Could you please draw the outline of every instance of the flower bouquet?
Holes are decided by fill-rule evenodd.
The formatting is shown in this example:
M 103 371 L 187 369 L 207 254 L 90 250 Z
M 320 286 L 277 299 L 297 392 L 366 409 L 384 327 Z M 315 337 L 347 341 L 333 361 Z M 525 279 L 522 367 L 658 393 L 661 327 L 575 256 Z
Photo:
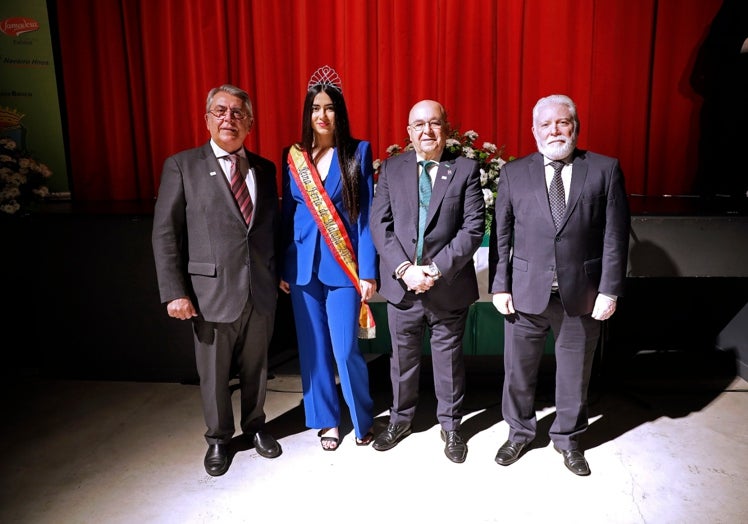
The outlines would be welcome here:
M 20 210 L 28 210 L 33 203 L 40 201 L 49 196 L 49 190 L 45 183 L 52 173 L 48 166 L 33 159 L 29 153 L 19 149 L 15 140 L 6 137 L 0 139 L 0 214 L 6 214 L 11 215 L 16 213 Z

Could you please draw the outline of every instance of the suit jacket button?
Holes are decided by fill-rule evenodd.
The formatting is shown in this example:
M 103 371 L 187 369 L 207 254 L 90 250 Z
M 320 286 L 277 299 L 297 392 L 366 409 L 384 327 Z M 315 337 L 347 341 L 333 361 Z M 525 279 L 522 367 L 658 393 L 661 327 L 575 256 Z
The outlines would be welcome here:
M 554 240 L 556 241 L 554 242 L 559 242 L 561 241 L 561 237 L 560 236 L 556 236 Z

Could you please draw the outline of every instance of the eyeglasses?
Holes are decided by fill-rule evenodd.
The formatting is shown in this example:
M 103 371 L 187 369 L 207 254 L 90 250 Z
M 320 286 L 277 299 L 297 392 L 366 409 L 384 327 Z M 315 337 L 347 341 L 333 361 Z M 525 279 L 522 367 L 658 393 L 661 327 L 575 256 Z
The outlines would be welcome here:
M 427 125 L 433 130 L 437 130 L 441 129 L 444 124 L 441 120 L 435 120 L 433 121 L 425 122 L 419 121 L 409 124 L 412 129 L 417 132 L 423 131 Z
M 217 119 L 225 119 L 229 117 L 229 116 L 235 120 L 240 121 L 244 120 L 250 115 L 238 109 L 229 109 L 222 106 L 218 106 L 208 111 L 211 114 Z

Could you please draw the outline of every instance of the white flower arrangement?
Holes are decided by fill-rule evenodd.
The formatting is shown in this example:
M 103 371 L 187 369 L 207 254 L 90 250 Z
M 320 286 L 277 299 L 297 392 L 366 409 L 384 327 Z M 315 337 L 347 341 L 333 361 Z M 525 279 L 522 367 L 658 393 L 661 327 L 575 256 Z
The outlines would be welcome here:
M 49 196 L 49 189 L 44 182 L 53 174 L 48 166 L 33 159 L 28 152 L 19 150 L 15 140 L 8 138 L 0 138 L 0 213 L 12 215 L 23 209 L 28 209 L 32 202 L 40 201 Z

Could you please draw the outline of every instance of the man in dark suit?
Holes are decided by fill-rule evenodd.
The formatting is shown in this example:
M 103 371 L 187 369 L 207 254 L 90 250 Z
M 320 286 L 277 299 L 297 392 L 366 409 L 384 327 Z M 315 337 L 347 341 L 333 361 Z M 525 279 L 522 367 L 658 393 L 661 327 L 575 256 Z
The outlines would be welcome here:
M 394 397 L 388 427 L 376 437 L 372 447 L 380 451 L 391 449 L 410 432 L 418 398 L 420 363 L 424 334 L 429 329 L 438 419 L 447 458 L 459 464 L 466 459 L 467 446 L 460 433 L 465 376 L 462 342 L 469 307 L 479 296 L 473 257 L 481 243 L 484 230 L 484 200 L 481 188 L 479 167 L 477 161 L 444 153 L 449 127 L 445 110 L 437 101 L 423 100 L 414 105 L 409 114 L 408 132 L 414 150 L 388 159 L 382 164 L 373 202 L 370 223 L 373 239 L 380 257 L 381 295 L 388 301 L 387 308 L 392 345 L 390 372 Z M 419 234 L 419 212 L 424 230 Z
M 601 331 L 601 322 L 615 313 L 617 297 L 622 294 L 627 265 L 630 216 L 623 176 L 618 160 L 576 148 L 579 122 L 574 102 L 566 95 L 552 95 L 539 100 L 533 110 L 533 132 L 539 152 L 506 164 L 502 169 L 498 188 L 489 254 L 489 285 L 495 307 L 505 317 L 504 378 L 502 405 L 503 417 L 510 429 L 508 440 L 500 447 L 495 460 L 500 465 L 510 465 L 517 461 L 525 447 L 534 439 L 537 427 L 534 404 L 538 370 L 549 328 L 555 337 L 556 383 L 556 417 L 550 429 L 550 436 L 556 450 L 562 454 L 567 468 L 577 475 L 588 475 L 590 471 L 579 438 L 588 426 L 587 393 L 594 354 Z
M 227 472 L 231 459 L 227 448 L 235 429 L 229 381 L 238 371 L 241 399 L 241 430 L 252 441 L 259 455 L 273 459 L 282 453 L 278 442 L 264 431 L 267 372 L 267 351 L 272 336 L 279 278 L 274 264 L 279 229 L 279 208 L 274 163 L 245 149 L 243 143 L 253 124 L 253 113 L 249 94 L 228 84 L 210 90 L 204 118 L 212 139 L 202 146 L 175 154 L 165 160 L 155 210 L 152 238 L 160 295 L 169 316 L 180 320 L 192 319 L 196 360 L 204 414 L 207 429 L 205 437 L 209 447 L 203 463 L 208 474 L 218 476 Z

